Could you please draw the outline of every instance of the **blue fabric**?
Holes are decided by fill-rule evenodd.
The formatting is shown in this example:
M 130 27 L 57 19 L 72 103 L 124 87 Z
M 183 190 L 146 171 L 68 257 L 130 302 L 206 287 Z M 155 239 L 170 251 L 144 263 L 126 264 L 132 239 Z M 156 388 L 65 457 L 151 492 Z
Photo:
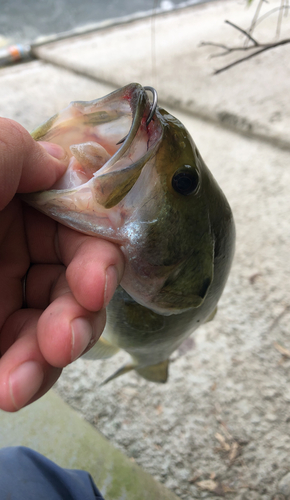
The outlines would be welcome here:
M 40 454 L 28 448 L 22 447 L 11 447 L 0 449 L 0 496 L 1 500 L 94 500 L 104 500 L 94 483 L 92 478 L 89 473 L 81 470 L 71 470 L 62 468 Z

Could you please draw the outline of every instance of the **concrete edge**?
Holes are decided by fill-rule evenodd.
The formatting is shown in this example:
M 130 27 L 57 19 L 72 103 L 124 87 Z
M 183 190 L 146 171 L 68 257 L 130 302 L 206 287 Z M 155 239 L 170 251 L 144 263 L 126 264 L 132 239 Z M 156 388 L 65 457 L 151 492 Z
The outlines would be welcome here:
M 90 34 L 99 31 L 125 24 L 129 24 L 139 20 L 142 20 L 149 17 L 162 15 L 200 5 L 210 2 L 211 0 L 193 0 L 186 0 L 170 8 L 165 8 L 157 5 L 156 7 L 143 11 L 139 11 L 132 14 L 110 19 L 104 20 L 98 23 L 87 24 L 81 27 L 59 33 L 36 38 L 31 44 L 32 49 L 38 47 L 51 43 L 76 37 Z
M 106 500 L 179 500 L 175 495 L 118 450 L 104 437 L 65 403 L 56 393 L 50 391 L 44 397 L 17 413 L 11 414 L 0 411 L 0 447 L 13 446 L 24 446 L 29 447 L 41 453 L 62 467 L 86 470 L 90 473 Z

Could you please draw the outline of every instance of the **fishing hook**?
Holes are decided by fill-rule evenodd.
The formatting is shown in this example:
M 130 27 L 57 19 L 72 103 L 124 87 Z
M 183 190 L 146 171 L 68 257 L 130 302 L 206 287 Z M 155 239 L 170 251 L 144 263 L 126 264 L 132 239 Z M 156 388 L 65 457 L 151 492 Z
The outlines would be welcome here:
M 153 117 L 154 114 L 156 110 L 158 100 L 158 96 L 157 92 L 153 87 L 149 86 L 145 86 L 144 88 L 147 92 L 148 91 L 152 92 L 153 96 L 153 101 L 149 115 L 147 119 L 146 124 L 148 126 Z
M 152 87 L 150 86 L 144 86 L 144 90 L 152 92 L 153 98 L 152 106 L 151 107 L 150 112 L 146 121 L 146 125 L 147 127 L 152 119 L 157 107 L 158 97 L 157 91 Z M 127 137 L 127 134 L 125 137 L 115 144 L 118 145 L 124 142 Z

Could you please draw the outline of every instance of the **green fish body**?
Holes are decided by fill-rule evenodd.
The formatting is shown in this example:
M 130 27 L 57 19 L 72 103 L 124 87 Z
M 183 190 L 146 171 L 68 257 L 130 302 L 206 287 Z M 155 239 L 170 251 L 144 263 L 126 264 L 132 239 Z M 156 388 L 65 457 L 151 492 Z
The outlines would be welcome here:
M 181 122 L 158 106 L 148 122 L 151 106 L 145 89 L 138 84 L 130 84 L 101 99 L 89 102 L 73 102 L 62 112 L 49 120 L 32 134 L 34 138 L 54 142 L 65 148 L 71 159 L 66 174 L 50 191 L 29 194 L 23 197 L 29 204 L 60 222 L 81 232 L 110 240 L 119 245 L 124 254 L 126 264 L 123 279 L 107 309 L 107 323 L 104 333 L 86 357 L 106 359 L 122 348 L 132 356 L 132 362 L 119 370 L 108 380 L 134 369 L 146 379 L 158 382 L 166 382 L 168 373 L 168 361 L 171 354 L 198 326 L 213 318 L 229 273 L 234 253 L 235 231 L 231 209 L 223 193 L 203 161 L 191 137 Z

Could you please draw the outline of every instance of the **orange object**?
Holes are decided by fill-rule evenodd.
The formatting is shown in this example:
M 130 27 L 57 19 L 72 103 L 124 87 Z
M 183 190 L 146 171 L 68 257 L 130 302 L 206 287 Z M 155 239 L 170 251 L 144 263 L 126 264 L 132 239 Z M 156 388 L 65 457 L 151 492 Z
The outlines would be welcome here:
M 21 59 L 23 54 L 22 55 L 21 46 L 17 45 L 13 45 L 9 47 L 9 52 L 13 59 L 14 61 L 19 60 Z

